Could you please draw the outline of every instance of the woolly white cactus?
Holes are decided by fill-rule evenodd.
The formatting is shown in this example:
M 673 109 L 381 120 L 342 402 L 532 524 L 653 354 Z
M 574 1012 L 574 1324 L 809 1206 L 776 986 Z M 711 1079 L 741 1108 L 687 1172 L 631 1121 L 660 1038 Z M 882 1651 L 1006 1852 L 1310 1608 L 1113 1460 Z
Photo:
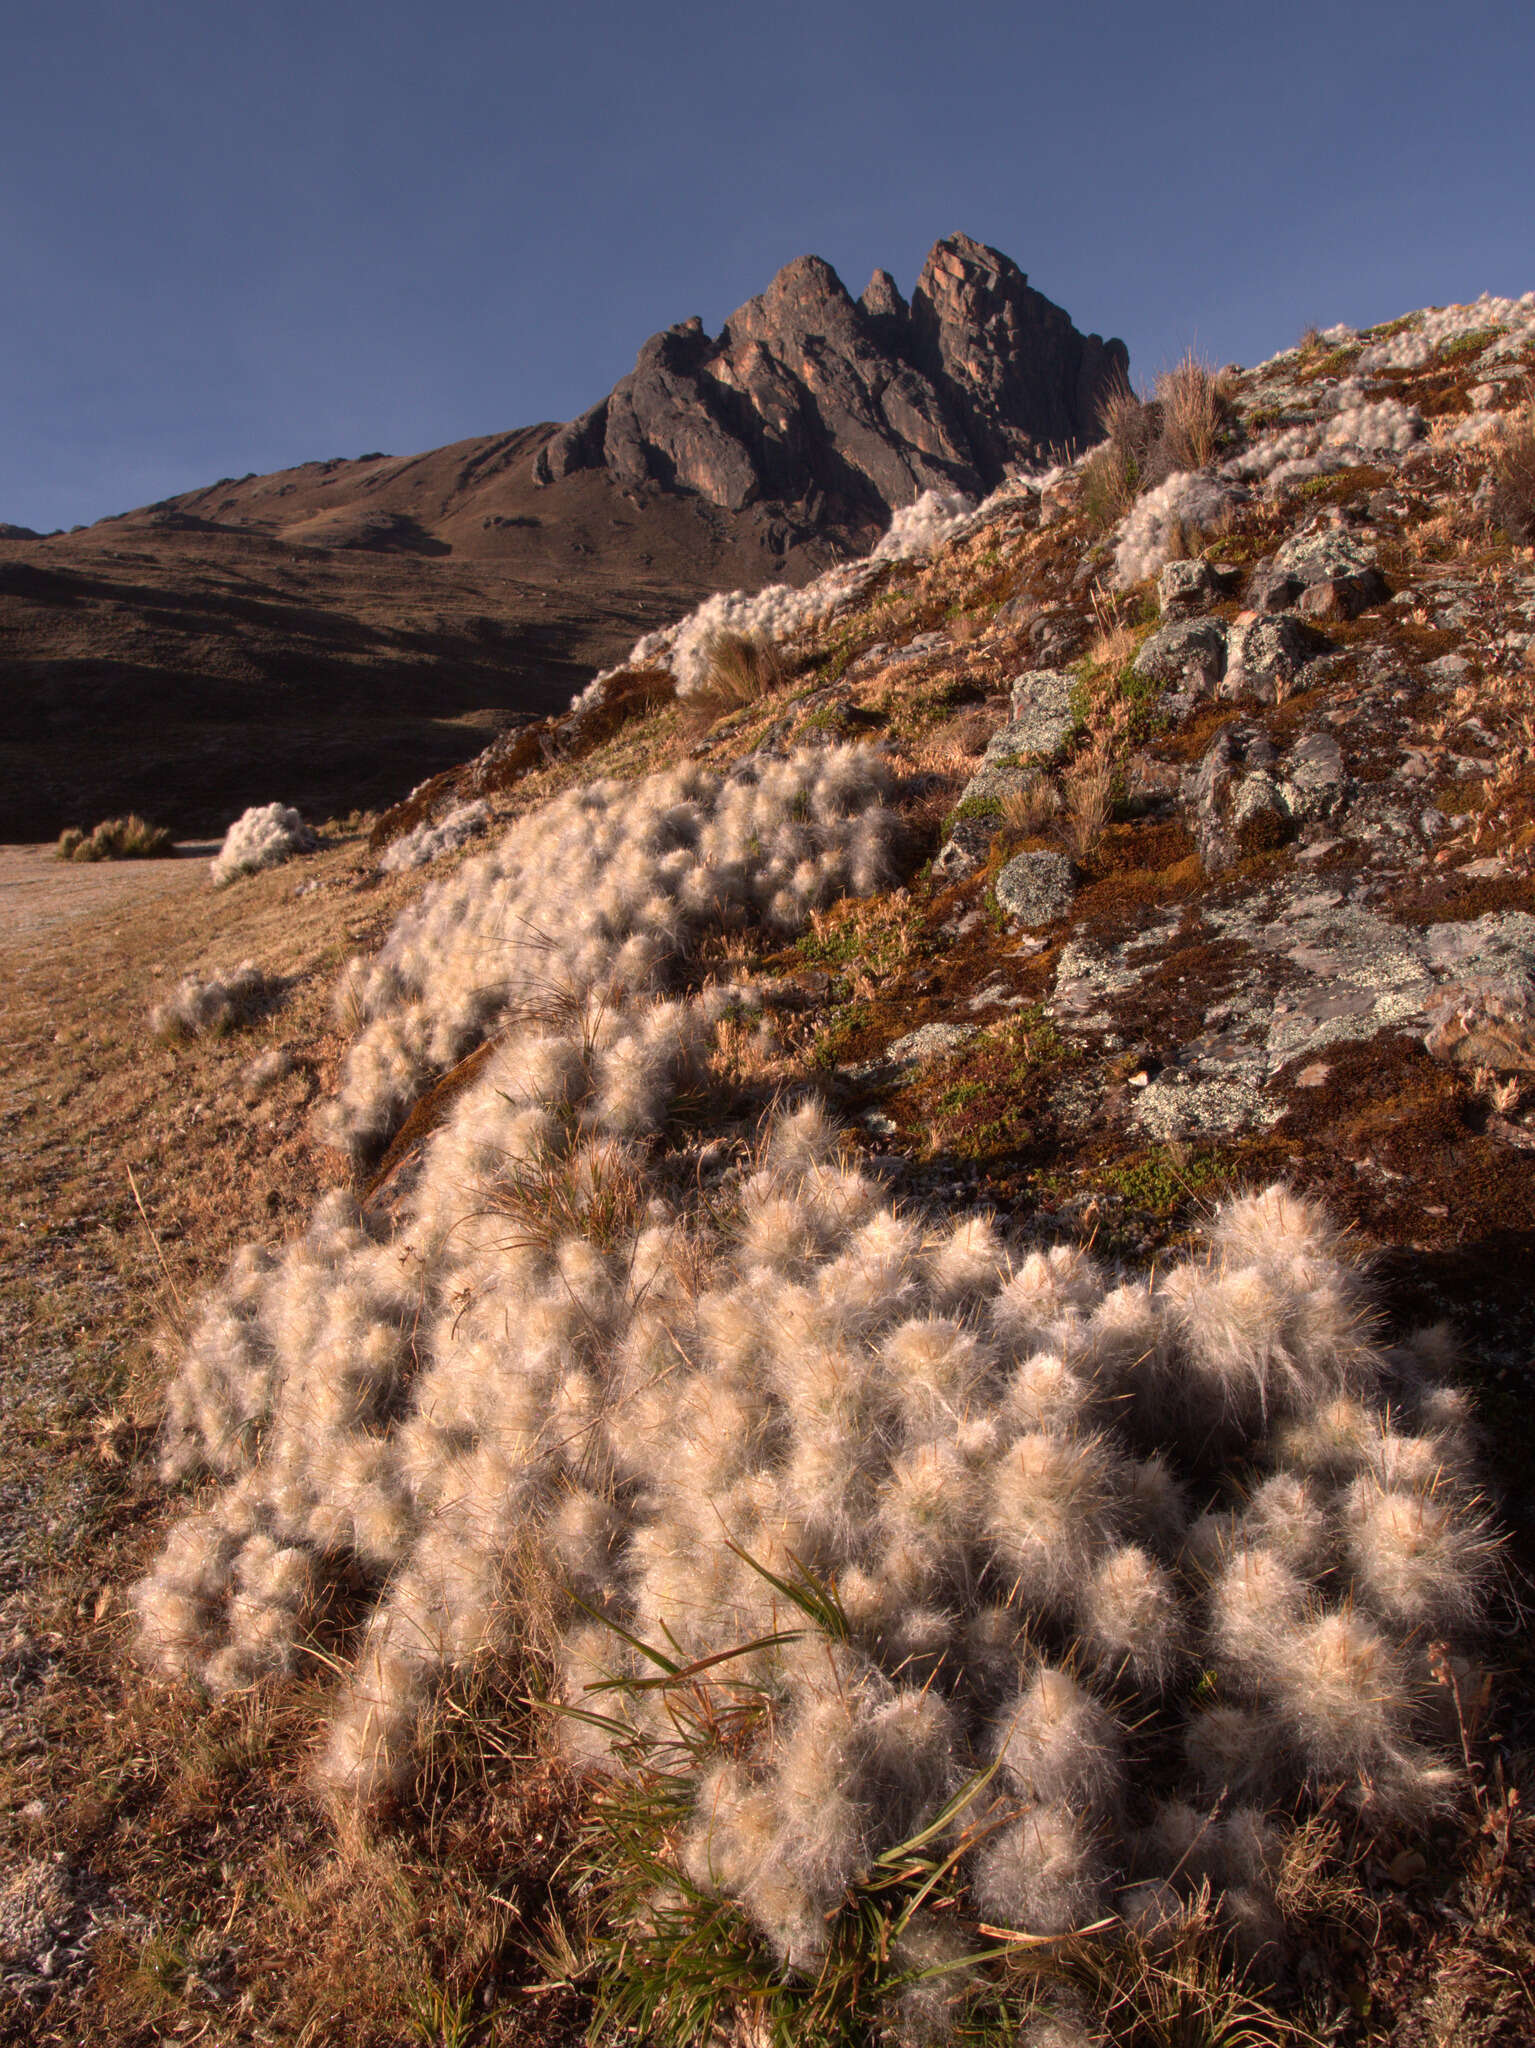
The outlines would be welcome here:
M 425 821 L 389 844 L 380 855 L 378 866 L 382 873 L 404 872 L 445 857 L 485 831 L 489 821 L 489 808 L 483 801 L 475 800 L 452 808 L 436 822 Z
M 731 779 L 694 770 L 565 797 L 406 913 L 363 986 L 372 1024 L 419 1074 L 493 1028 L 500 1036 L 381 1211 L 333 1193 L 284 1251 L 246 1250 L 204 1304 L 169 1399 L 163 1470 L 215 1482 L 137 1591 L 144 1655 L 223 1690 L 294 1668 L 327 1601 L 368 1587 L 360 1646 L 331 1726 L 324 1771 L 337 1792 L 368 1798 L 400 1784 L 442 1682 L 541 1627 L 567 1704 L 646 1670 L 635 1640 L 708 1663 L 689 1683 L 737 1733 L 728 1752 L 682 1754 L 660 1689 L 601 1692 L 608 1730 L 571 1718 L 571 1753 L 605 1771 L 654 1741 L 694 1780 L 680 1854 L 690 1882 L 734 1898 L 791 1970 L 814 1968 L 839 1900 L 891 1849 L 970 1796 L 947 1826 L 981 1916 L 1054 1934 L 1117 1911 L 1149 1933 L 1173 1927 L 1208 1883 L 1240 1940 L 1261 1946 L 1274 1927 L 1274 1842 L 1245 1804 L 1330 1799 L 1389 1827 L 1456 1796 L 1431 1709 L 1426 1638 L 1463 1630 L 1487 1598 L 1493 1561 L 1460 1400 L 1437 1383 L 1442 1341 L 1382 1349 L 1346 1245 L 1314 1205 L 1276 1188 L 1226 1205 L 1202 1254 L 1147 1280 L 1119 1282 L 1080 1250 L 1025 1251 L 986 1218 L 902 1215 L 815 1106 L 778 1114 L 759 1155 L 700 1198 L 695 1177 L 670 1173 L 661 1134 L 679 1092 L 697 1086 L 743 991 L 655 992 L 659 969 L 704 922 L 767 914 L 785 927 L 825 894 L 879 873 L 889 828 L 872 759 L 835 753 L 762 763 Z M 351 1076 L 353 1128 L 406 1098 Z M 807 1613 L 782 1590 L 807 1572 L 824 1591 Z M 559 971 L 562 1002 L 538 1005 L 539 974 Z
M 296 853 L 310 851 L 316 844 L 314 833 L 296 809 L 277 803 L 247 808 L 228 828 L 220 849 L 209 866 L 214 887 L 224 887 L 240 876 L 283 863 Z
M 1230 486 L 1206 471 L 1177 472 L 1141 498 L 1115 530 L 1115 583 L 1125 589 L 1142 579 L 1154 575 L 1178 549 L 1185 529 L 1211 524 L 1229 507 L 1234 494 Z
M 339 993 L 344 1010 L 359 1012 L 366 1026 L 350 1053 L 330 1127 L 336 1141 L 362 1154 L 389 1134 L 426 1081 L 514 1017 L 579 1004 L 597 990 L 656 988 L 695 933 L 756 918 L 787 933 L 816 908 L 845 893 L 865 893 L 889 879 L 896 820 L 883 801 L 891 780 L 882 759 L 869 748 L 843 747 L 749 760 L 723 775 L 692 764 L 629 784 L 601 782 L 571 791 L 514 826 L 493 849 L 464 863 L 401 917 L 376 960 L 353 966 Z M 622 1040 L 610 1047 L 605 1078 L 614 1115 L 647 1124 L 645 1048 Z
M 247 959 L 231 972 L 203 974 L 192 973 L 184 977 L 168 1000 L 153 1006 L 148 1019 L 154 1036 L 168 1040 L 226 1033 L 247 1019 L 270 993 L 272 986 L 255 963 Z

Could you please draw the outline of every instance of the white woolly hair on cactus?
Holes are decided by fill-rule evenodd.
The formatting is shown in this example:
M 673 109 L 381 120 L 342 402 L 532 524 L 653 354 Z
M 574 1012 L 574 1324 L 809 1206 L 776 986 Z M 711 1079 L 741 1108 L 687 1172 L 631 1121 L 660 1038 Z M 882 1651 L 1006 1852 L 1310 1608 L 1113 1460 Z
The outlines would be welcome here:
M 277 989 L 252 960 L 244 960 L 233 971 L 186 974 L 169 998 L 151 1008 L 149 1022 L 152 1035 L 163 1040 L 222 1035 L 248 1020 Z
M 692 763 L 630 784 L 603 781 L 570 791 L 514 825 L 494 848 L 463 863 L 400 917 L 377 959 L 346 974 L 337 1001 L 364 1020 L 328 1122 L 334 1141 L 363 1156 L 386 1140 L 425 1083 L 509 1021 L 599 1003 L 611 1013 L 613 992 L 655 992 L 698 933 L 755 919 L 787 932 L 842 893 L 866 893 L 892 878 L 897 821 L 886 803 L 891 773 L 872 748 L 804 749 L 787 759 L 749 759 L 724 775 Z M 645 1106 L 633 1098 L 634 1061 L 625 1082 L 616 1052 L 612 1084 L 643 1122 Z
M 489 824 L 489 808 L 483 800 L 475 800 L 450 808 L 438 821 L 425 820 L 390 843 L 381 853 L 378 864 L 381 873 L 406 872 L 445 857 L 484 832 Z
M 297 853 L 311 851 L 317 843 L 314 832 L 296 809 L 275 802 L 262 806 L 251 806 L 228 827 L 219 851 L 209 865 L 213 886 L 223 888 L 243 874 L 252 873 L 283 863 Z
M 1116 584 L 1122 590 L 1156 573 L 1179 548 L 1186 528 L 1210 525 L 1233 503 L 1233 487 L 1206 471 L 1179 471 L 1145 494 L 1122 520 L 1114 535 Z
M 406 912 L 367 979 L 369 1019 L 346 1084 L 352 1128 L 382 1128 L 419 1079 L 490 1028 L 502 1034 L 380 1208 L 333 1192 L 294 1243 L 242 1252 L 201 1305 L 168 1398 L 162 1470 L 209 1484 L 136 1592 L 144 1657 L 223 1691 L 291 1671 L 340 1585 L 370 1587 L 355 1665 L 333 1713 L 322 1771 L 336 1796 L 365 1800 L 404 1786 L 438 1693 L 489 1651 L 544 1656 L 567 1705 L 643 1667 L 627 1636 L 719 1662 L 696 1675 L 700 1698 L 739 1718 L 743 1685 L 760 1707 L 728 1757 L 701 1752 L 678 1781 L 692 1792 L 681 1857 L 691 1883 L 733 1898 L 790 1970 L 814 1968 L 841 1897 L 991 1769 L 999 1826 L 954 1838 L 977 1909 L 1000 1923 L 1055 1934 L 1095 1919 L 1133 1881 L 1151 1925 L 1187 1905 L 1185 1849 L 1147 1847 L 1150 1803 L 1345 1802 L 1382 1828 L 1435 1810 L 1458 1786 L 1422 1682 L 1425 1636 L 1463 1648 L 1494 1583 L 1495 1549 L 1443 1343 L 1378 1344 L 1348 1247 L 1313 1206 L 1274 1189 L 1217 1210 L 1206 1250 L 1148 1282 L 1112 1275 L 1079 1250 L 1027 1248 L 988 1217 L 902 1212 L 815 1104 L 780 1110 L 753 1156 L 701 1193 L 665 1149 L 673 1104 L 703 1076 L 741 992 L 663 993 L 655 980 L 686 936 L 856 881 L 790 883 L 808 840 L 836 865 L 881 803 L 883 773 L 870 757 L 793 757 L 733 778 L 702 770 L 570 792 Z M 583 1768 L 622 1770 L 631 1743 L 677 1737 L 655 1688 L 600 1695 L 630 1726 L 624 1742 L 572 1716 L 565 1738 Z M 1273 1909 L 1268 1857 L 1216 1834 L 1201 1871 L 1255 1940 Z M 660 899 L 678 930 L 622 990 L 614 968 Z M 1154 1771 L 1141 1726 L 1152 1711 L 1170 1732 Z M 551 966 L 566 979 L 559 1002 L 535 999 Z M 784 1587 L 822 1588 L 807 1612 Z

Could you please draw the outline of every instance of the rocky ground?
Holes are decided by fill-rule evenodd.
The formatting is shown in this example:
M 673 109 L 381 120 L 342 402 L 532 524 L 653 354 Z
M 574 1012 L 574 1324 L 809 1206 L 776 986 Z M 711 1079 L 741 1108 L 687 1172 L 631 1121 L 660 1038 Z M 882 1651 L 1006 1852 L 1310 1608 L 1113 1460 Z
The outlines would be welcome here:
M 1035 1241 L 1082 1240 L 1135 1267 L 1185 1244 L 1218 1193 L 1278 1176 L 1322 1196 L 1371 1253 L 1392 1320 L 1452 1322 L 1518 1582 L 1535 1557 L 1525 1481 L 1535 1317 L 1535 553 L 1495 497 L 1495 458 L 1521 419 L 1535 310 L 1523 303 L 1319 337 L 1223 384 L 1224 419 L 1209 461 L 1106 520 L 1084 463 L 1000 494 L 931 557 L 885 565 L 844 607 L 787 643 L 761 694 L 732 708 L 676 694 L 665 668 L 620 673 L 599 703 L 489 754 L 312 858 L 214 897 L 169 894 L 135 913 L 84 912 L 43 952 L 27 930 L 10 935 L 6 1127 L 19 1200 L 7 1230 L 6 1612 L 4 1881 L 0 1910 L 13 2036 L 44 2041 L 560 2039 L 585 2024 L 580 1905 L 567 1868 L 580 1798 L 512 1718 L 483 1717 L 446 1757 L 422 1818 L 339 1841 L 306 1792 L 314 1690 L 208 1706 L 134 1676 L 123 1599 L 168 1511 L 147 1456 L 167 1356 L 149 1341 L 242 1237 L 285 1235 L 340 1165 L 309 1131 L 344 1042 L 325 1005 L 342 954 L 372 944 L 423 877 L 377 873 L 381 849 L 472 797 L 506 820 L 594 774 L 632 775 L 691 751 L 716 762 L 823 738 L 867 738 L 891 756 L 907 835 L 901 886 L 832 907 L 790 946 L 747 939 L 729 966 L 758 983 L 775 1029 L 753 1079 L 760 1096 L 814 1079 L 906 1201 L 982 1201 Z M 1505 1614 L 1488 1695 L 1466 1704 L 1475 1811 L 1359 1869 L 1343 1925 L 1311 1934 L 1294 2022 L 1332 2040 L 1517 2043 L 1535 2023 L 1529 1844 L 1518 1795 L 1530 1758 L 1528 1641 Z M 257 958 L 290 992 L 256 1028 L 175 1051 L 149 1043 L 142 1020 L 155 993 L 212 956 Z M 382 1195 L 459 1084 L 447 1074 L 375 1175 Z M 385 1928 L 392 1964 L 339 2001 L 338 1964 Z M 271 1047 L 296 1063 L 256 1106 L 240 1077 Z

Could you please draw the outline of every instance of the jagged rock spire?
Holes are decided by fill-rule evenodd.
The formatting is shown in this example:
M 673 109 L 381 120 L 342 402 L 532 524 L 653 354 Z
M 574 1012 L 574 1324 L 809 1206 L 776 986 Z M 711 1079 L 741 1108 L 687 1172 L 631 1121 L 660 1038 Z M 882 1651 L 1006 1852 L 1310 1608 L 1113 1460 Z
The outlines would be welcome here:
M 760 499 L 795 503 L 816 497 L 849 513 L 887 513 L 931 487 L 981 492 L 995 486 L 1008 466 L 1095 438 L 1098 398 L 1129 366 L 1124 343 L 1078 333 L 1066 313 L 1032 289 L 1012 259 L 961 234 L 934 245 L 908 307 L 890 273 L 877 269 L 860 300 L 854 301 L 830 265 L 812 254 L 796 259 L 732 316 L 714 341 L 695 317 L 654 337 L 642 348 L 634 370 L 598 405 L 557 432 L 535 458 L 535 474 L 542 482 L 601 467 L 625 484 L 694 492 L 733 511 Z

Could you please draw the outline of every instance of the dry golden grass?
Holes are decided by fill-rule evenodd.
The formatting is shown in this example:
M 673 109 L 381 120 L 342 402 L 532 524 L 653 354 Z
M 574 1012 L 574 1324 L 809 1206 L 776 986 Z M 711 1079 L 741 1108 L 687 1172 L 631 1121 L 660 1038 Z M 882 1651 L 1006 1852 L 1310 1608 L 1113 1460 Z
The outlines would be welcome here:
M 1492 455 L 1491 474 L 1493 484 L 1492 519 L 1518 545 L 1535 543 L 1535 393 L 1530 394 L 1521 408 L 1505 422 L 1503 433 Z
M 1159 374 L 1156 383 L 1156 397 L 1161 410 L 1161 446 L 1171 470 L 1200 470 L 1215 459 L 1228 409 L 1213 369 L 1190 350 L 1170 369 Z
M 1037 836 L 1059 815 L 1062 803 L 1061 791 L 1053 779 L 1043 773 L 1034 773 L 1019 787 L 1009 789 L 1001 798 L 1001 822 L 1003 832 L 1011 837 L 1026 838 Z
M 789 678 L 782 655 L 771 639 L 723 631 L 712 638 L 706 650 L 707 674 L 703 685 L 682 701 L 686 719 L 695 731 L 705 731 L 732 713 L 752 707 L 782 689 Z
M 1074 856 L 1080 863 L 1087 860 L 1101 839 L 1110 814 L 1113 777 L 1112 756 L 1106 739 L 1097 742 L 1075 760 L 1065 775 L 1065 837 Z
M 60 859 L 81 862 L 157 858 L 169 853 L 173 835 L 167 830 L 153 825 L 135 813 L 101 821 L 88 833 L 76 828 L 68 828 L 60 836 L 56 852 Z
M 1118 672 L 1134 658 L 1142 635 L 1128 622 L 1106 618 L 1088 648 L 1086 658 L 1090 667 Z

